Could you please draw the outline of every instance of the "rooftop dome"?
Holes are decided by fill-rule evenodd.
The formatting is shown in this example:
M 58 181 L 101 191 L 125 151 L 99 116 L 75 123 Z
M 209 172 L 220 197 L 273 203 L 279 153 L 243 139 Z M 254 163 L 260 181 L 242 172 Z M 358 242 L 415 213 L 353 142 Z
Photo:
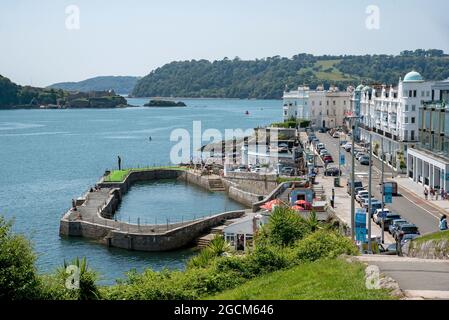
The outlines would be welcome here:
M 368 86 L 365 86 L 363 89 L 363 91 L 369 91 L 372 89 Z
M 403 81 L 406 82 L 417 82 L 424 81 L 424 80 L 420 73 L 419 73 L 415 71 L 411 71 L 405 76 Z

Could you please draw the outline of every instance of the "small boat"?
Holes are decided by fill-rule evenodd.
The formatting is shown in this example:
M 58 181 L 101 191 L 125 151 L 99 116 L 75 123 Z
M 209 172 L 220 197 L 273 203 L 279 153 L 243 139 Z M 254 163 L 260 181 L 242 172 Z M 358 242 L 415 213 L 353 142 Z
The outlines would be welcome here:
M 246 111 L 245 114 L 248 115 L 249 115 L 249 111 Z

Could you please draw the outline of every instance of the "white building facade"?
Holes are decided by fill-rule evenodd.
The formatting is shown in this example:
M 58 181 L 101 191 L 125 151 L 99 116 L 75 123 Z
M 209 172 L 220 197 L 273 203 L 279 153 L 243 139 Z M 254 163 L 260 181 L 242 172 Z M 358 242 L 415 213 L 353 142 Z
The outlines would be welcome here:
M 285 120 L 292 118 L 310 120 L 313 127 L 334 128 L 343 125 L 345 116 L 350 107 L 350 101 L 352 94 L 350 91 L 340 91 L 339 88 L 332 86 L 328 90 L 324 90 L 324 86 L 319 86 L 313 91 L 309 87 L 303 86 L 294 91 L 284 92 L 283 115 Z
M 449 188 L 449 88 L 449 78 L 448 80 L 435 83 L 431 88 L 431 95 L 432 101 L 424 102 L 419 111 L 419 144 L 413 147 L 409 148 L 407 156 L 407 176 L 416 183 L 438 189 L 443 188 L 447 191 Z
M 369 87 L 358 86 L 355 91 L 352 101 L 352 106 L 360 105 L 359 116 L 359 120 L 360 140 L 368 142 L 370 133 L 373 138 L 374 149 L 380 151 L 382 143 L 386 163 L 397 169 L 400 165 L 400 159 L 405 159 L 408 147 L 416 144 L 419 138 L 418 121 L 419 109 L 424 102 L 432 100 L 432 88 L 433 82 L 425 81 L 419 73 L 412 71 L 405 76 L 403 80 L 399 80 L 398 88 L 388 87 L 384 85 Z M 361 97 L 359 102 L 356 97 Z

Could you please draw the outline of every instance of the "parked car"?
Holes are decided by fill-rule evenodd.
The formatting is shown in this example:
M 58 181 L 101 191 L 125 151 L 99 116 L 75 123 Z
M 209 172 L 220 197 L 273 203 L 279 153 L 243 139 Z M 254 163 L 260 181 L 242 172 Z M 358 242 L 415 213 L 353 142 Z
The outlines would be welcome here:
M 393 220 L 393 222 L 389 225 L 389 229 L 388 230 L 391 235 L 395 234 L 394 233 L 400 225 L 405 224 L 409 224 L 407 223 L 409 222 L 404 219 L 395 219 L 397 220 Z
M 399 226 L 393 236 L 394 236 L 395 239 L 398 239 L 398 237 L 402 236 L 402 237 L 406 235 L 407 234 L 415 234 L 420 235 L 419 231 L 417 226 L 413 224 L 403 224 Z
M 325 163 L 333 163 L 334 161 L 331 155 L 327 154 L 323 156 L 322 159 Z
M 344 146 L 344 145 L 348 144 L 348 141 L 344 140 L 340 141 L 340 146 Z
M 397 245 L 396 243 L 392 243 L 394 244 L 385 245 L 379 244 L 379 250 L 380 254 L 385 255 L 396 255 L 398 254 Z
M 344 148 L 346 152 L 350 152 L 352 148 L 352 144 L 348 143 L 344 145 L 343 144 L 343 148 Z
M 355 157 L 358 161 L 362 156 L 366 156 L 366 153 L 362 152 L 357 152 L 359 153 L 356 153 Z
M 347 192 L 350 196 L 352 192 L 351 188 L 352 184 L 350 180 L 348 180 L 347 183 Z M 361 181 L 354 181 L 354 188 L 364 187 L 363 186 L 363 185 Z
M 340 134 L 337 130 L 337 132 L 334 132 L 332 136 L 334 138 L 340 138 Z
M 360 157 L 359 159 L 359 163 L 362 165 L 367 165 L 369 166 L 372 162 L 372 160 L 370 164 L 370 161 L 369 156 L 365 156 L 367 155 Z
M 368 197 L 369 196 L 369 192 L 365 190 L 363 190 L 356 193 L 355 197 L 356 201 L 360 203 L 362 200 L 362 196 Z
M 405 234 L 401 240 L 401 245 L 405 245 L 404 244 L 417 238 L 418 236 L 419 238 L 419 234 Z
M 384 213 L 386 215 L 392 212 L 387 208 L 384 207 L 383 211 L 382 208 L 378 209 L 374 212 L 373 217 L 372 216 L 373 221 L 377 223 L 376 221 L 381 217 L 378 216 L 382 213 Z
M 329 167 L 331 168 L 327 168 L 324 172 L 324 175 L 327 176 L 340 176 L 341 174 L 341 170 L 337 169 L 339 168 L 333 167 Z
M 378 200 L 374 198 L 374 199 L 371 200 L 371 208 L 370 217 L 373 215 L 376 210 L 382 207 L 382 203 Z M 362 207 L 366 209 L 368 213 L 369 202 L 368 204 L 368 199 L 365 199 Z
M 289 167 L 285 167 L 281 169 L 280 172 L 281 175 L 290 176 L 294 176 L 295 170 L 294 168 Z
M 324 149 L 320 149 L 319 152 L 319 154 L 321 157 L 327 154 L 329 154 L 328 151 L 329 150 Z
M 318 143 L 316 146 L 316 148 L 318 152 L 322 150 L 323 149 L 325 149 L 325 145 L 322 143 Z
M 365 195 L 360 196 L 360 200 L 361 199 L 359 203 L 360 203 L 361 207 L 365 207 L 368 208 L 368 202 L 369 198 L 367 194 L 363 194 Z M 371 200 L 371 205 L 375 202 L 379 201 L 374 197 L 372 195 Z M 366 207 L 365 205 L 366 202 Z
M 389 230 L 389 226 L 393 223 L 394 220 L 401 219 L 401 216 L 398 214 L 393 213 L 388 213 L 384 219 L 384 230 L 387 231 Z M 382 219 L 380 219 L 378 224 L 381 225 L 382 221 Z
M 356 187 L 355 190 L 355 194 L 358 194 L 358 192 L 363 191 L 368 191 L 363 187 Z

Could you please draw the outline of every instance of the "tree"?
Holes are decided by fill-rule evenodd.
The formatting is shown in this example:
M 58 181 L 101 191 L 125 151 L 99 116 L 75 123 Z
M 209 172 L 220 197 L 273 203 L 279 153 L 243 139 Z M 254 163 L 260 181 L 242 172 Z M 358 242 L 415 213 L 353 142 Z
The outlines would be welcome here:
M 27 239 L 21 235 L 13 234 L 11 231 L 12 222 L 7 220 L 0 216 L 0 300 L 15 300 L 32 299 L 38 297 L 39 287 L 39 281 L 36 274 L 35 261 L 36 258 L 31 245 Z

